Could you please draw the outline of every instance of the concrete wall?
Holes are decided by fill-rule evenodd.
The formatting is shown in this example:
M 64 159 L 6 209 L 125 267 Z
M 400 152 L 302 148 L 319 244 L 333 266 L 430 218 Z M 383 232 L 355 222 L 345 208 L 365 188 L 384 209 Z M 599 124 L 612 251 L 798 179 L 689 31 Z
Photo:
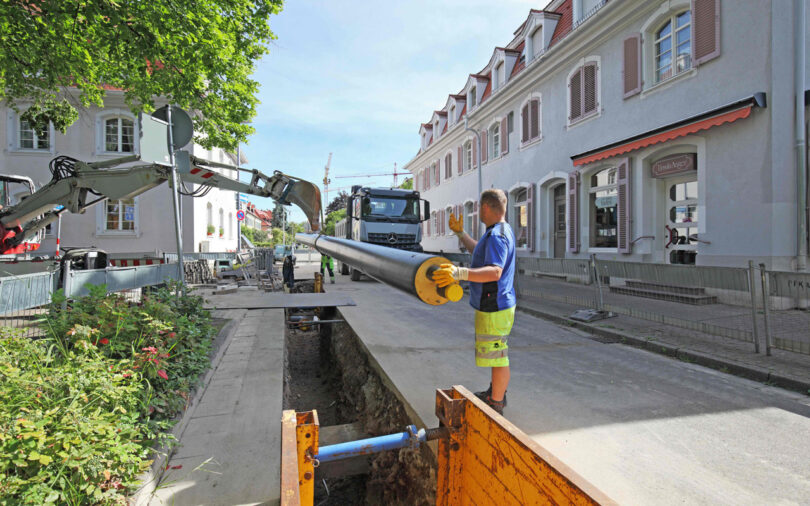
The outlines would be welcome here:
M 176 251 L 175 227 L 171 193 L 167 183 L 139 195 L 136 199 L 136 228 L 135 232 L 111 233 L 104 231 L 104 204 L 98 204 L 81 215 L 64 213 L 62 218 L 61 245 L 65 247 L 94 246 L 112 253 L 145 253 L 156 254 Z M 4 106 L 0 106 L 0 137 L 4 142 L 4 148 L 0 156 L 0 172 L 31 177 L 39 188 L 51 180 L 48 164 L 54 156 L 65 155 L 84 161 L 110 159 L 127 154 L 105 154 L 100 149 L 103 132 L 100 128 L 100 118 L 112 111 L 128 114 L 121 92 L 109 91 L 104 108 L 92 107 L 80 110 L 80 119 L 68 128 L 66 134 L 51 132 L 51 149 L 43 151 L 27 151 L 17 149 L 16 115 Z M 183 242 L 185 252 L 199 251 L 207 240 L 209 251 L 235 250 L 237 246 L 237 228 L 234 223 L 231 239 L 228 233 L 227 216 L 232 215 L 235 223 L 236 210 L 234 193 L 214 189 L 204 198 L 181 197 L 184 233 Z M 206 207 L 210 202 L 214 210 L 214 225 L 219 228 L 218 213 L 221 207 L 226 218 L 225 237 L 220 239 L 217 231 L 213 237 L 206 237 Z M 233 163 L 229 156 L 217 149 L 211 152 L 190 144 L 184 149 L 193 149 L 195 155 L 222 162 Z M 46 254 L 55 252 L 55 223 L 53 233 L 43 241 L 40 251 Z
M 483 164 L 483 188 L 511 189 L 532 183 L 538 185 L 535 221 L 536 251 L 520 251 L 522 255 L 553 256 L 550 234 L 552 187 L 565 181 L 566 174 L 574 169 L 572 156 L 712 110 L 762 91 L 767 92 L 768 108 L 754 109 L 750 117 L 628 154 L 632 167 L 631 196 L 633 204 L 632 238 L 654 234 L 655 240 L 640 240 L 629 255 L 598 249 L 600 258 L 654 262 L 665 261 L 663 183 L 651 177 L 649 167 L 653 160 L 672 152 L 692 151 L 698 160 L 700 239 L 709 242 L 698 244 L 698 265 L 745 265 L 750 257 L 779 269 L 792 268 L 796 249 L 796 181 L 793 145 L 793 75 L 792 60 L 793 26 L 790 9 L 775 1 L 721 2 L 721 56 L 657 85 L 645 84 L 642 92 L 625 100 L 622 87 L 623 39 L 635 33 L 644 33 L 643 60 L 645 83 L 652 83 L 652 33 L 666 17 L 690 5 L 687 0 L 653 1 L 626 0 L 610 2 L 484 102 L 467 115 L 471 126 L 479 130 L 489 127 L 493 119 L 514 112 L 514 129 L 509 138 L 509 154 Z M 459 176 L 455 167 L 458 147 L 471 135 L 464 131 L 463 121 L 405 166 L 414 173 L 441 159 L 443 180 L 422 193 L 435 210 L 477 198 L 477 174 L 474 169 Z M 600 108 L 597 116 L 568 126 L 567 93 L 569 74 L 586 60 L 599 62 Z M 533 93 L 541 96 L 541 141 L 520 147 L 520 107 Z M 589 247 L 589 227 L 587 209 L 587 177 L 583 177 L 580 199 L 581 248 L 579 254 L 566 253 L 567 257 L 584 257 L 595 251 Z M 426 250 L 459 251 L 454 236 L 429 236 L 422 241 Z M 444 179 L 444 156 L 449 148 L 453 153 L 453 178 Z M 585 176 L 609 165 L 616 159 L 579 167 Z

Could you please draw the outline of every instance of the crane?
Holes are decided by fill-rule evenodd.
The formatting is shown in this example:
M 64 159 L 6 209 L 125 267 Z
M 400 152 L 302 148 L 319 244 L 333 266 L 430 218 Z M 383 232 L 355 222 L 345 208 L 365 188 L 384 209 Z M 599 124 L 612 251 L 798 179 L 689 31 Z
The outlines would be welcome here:
M 398 164 L 394 163 L 394 169 L 392 173 L 381 173 L 359 174 L 339 176 L 335 176 L 335 178 L 355 178 L 368 177 L 389 176 L 394 176 L 393 185 L 394 187 L 398 186 L 398 181 L 397 177 L 401 175 L 405 175 L 409 173 L 405 172 L 397 172 L 397 165 Z
M 328 156 L 327 162 L 325 166 L 325 171 L 323 180 L 324 194 L 325 199 L 324 204 L 324 208 L 328 205 L 328 201 L 329 185 L 331 181 L 329 178 L 329 171 L 333 152 L 330 152 Z
M 84 162 L 64 155 L 55 157 L 50 163 L 52 178 L 50 182 L 20 199 L 18 203 L 0 208 L 0 254 L 16 254 L 36 250 L 39 246 L 37 238 L 42 230 L 58 219 L 62 212 L 83 213 L 89 208 L 102 201 L 132 198 L 171 180 L 171 167 L 159 161 L 140 165 L 121 167 L 121 165 L 142 161 L 141 155 L 132 155 L 111 160 Z M 283 205 L 296 204 L 304 211 L 313 230 L 319 230 L 321 207 L 320 191 L 316 185 L 278 171 L 269 177 L 257 170 L 250 170 L 198 158 L 183 150 L 176 152 L 177 171 L 181 181 L 178 189 L 183 195 L 202 196 L 212 188 L 216 188 L 271 198 Z M 249 173 L 251 177 L 250 184 L 216 173 L 215 168 L 224 168 Z M 185 190 L 185 184 L 200 185 L 195 191 Z

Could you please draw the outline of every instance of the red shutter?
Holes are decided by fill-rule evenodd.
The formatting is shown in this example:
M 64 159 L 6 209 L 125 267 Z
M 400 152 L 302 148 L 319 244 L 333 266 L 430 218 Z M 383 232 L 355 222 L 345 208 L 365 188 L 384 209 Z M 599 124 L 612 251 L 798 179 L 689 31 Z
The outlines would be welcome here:
M 579 237 L 578 204 L 578 200 L 580 174 L 576 170 L 568 174 L 568 192 L 567 207 L 568 215 L 567 234 L 568 252 L 575 253 L 579 252 L 580 242 Z
M 588 63 L 583 68 L 583 115 L 592 113 L 597 110 L 598 106 L 597 95 L 597 72 L 598 68 L 595 63 Z
M 618 249 L 619 253 L 628 254 L 632 252 L 632 218 L 631 179 L 631 172 L 629 158 L 624 158 L 619 161 L 617 172 L 617 217 Z
M 473 207 L 472 233 L 472 237 L 477 241 L 479 237 L 479 218 L 478 214 L 479 206 L 478 201 L 475 201 Z
M 413 179 L 414 189 L 415 191 L 419 191 L 419 173 L 418 171 L 414 173 Z
M 522 125 L 521 138 L 521 142 L 524 143 L 529 140 L 529 106 L 527 103 L 521 110 Z
M 639 93 L 642 87 L 641 68 L 641 34 L 635 34 L 624 39 L 623 48 L 623 96 L 625 99 Z
M 478 143 L 476 138 L 474 137 L 471 142 L 472 142 L 472 165 L 469 169 L 473 169 L 477 167 L 477 145 Z
M 528 245 L 531 252 L 535 251 L 536 236 L 535 225 L 535 216 L 536 184 L 532 183 L 528 189 L 527 208 L 528 214 Z
M 463 146 L 459 146 L 458 148 L 457 169 L 458 174 L 462 174 L 463 170 Z
M 441 178 L 440 177 L 440 162 L 438 159 L 434 168 L 435 174 L 435 183 L 437 187 L 438 185 L 439 187 Z
M 530 135 L 531 139 L 536 139 L 539 135 L 539 100 L 534 99 L 530 101 Z
M 570 107 L 570 113 L 569 120 L 572 121 L 577 119 L 582 116 L 582 69 L 580 68 L 575 74 L 571 76 L 569 83 Z
M 504 117 L 501 121 L 500 130 L 500 135 L 501 151 L 502 155 L 508 153 L 509 141 L 508 143 L 509 138 L 507 118 L 508 117 Z
M 488 153 L 487 134 L 487 130 L 482 130 L 480 135 L 481 141 L 481 157 L 482 163 L 486 163 L 488 159 Z
M 693 66 L 697 66 L 710 60 L 720 55 L 720 0 L 692 0 L 691 6 L 692 10 L 692 37 L 691 44 L 693 56 Z

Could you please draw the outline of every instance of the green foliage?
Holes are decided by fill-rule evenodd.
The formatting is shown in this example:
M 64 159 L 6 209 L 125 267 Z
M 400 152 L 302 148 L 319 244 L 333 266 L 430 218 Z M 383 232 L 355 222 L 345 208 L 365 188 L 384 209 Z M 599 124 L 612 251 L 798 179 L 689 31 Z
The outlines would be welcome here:
M 215 228 L 213 225 L 208 225 L 207 228 L 207 235 L 213 235 L 216 229 Z
M 325 210 L 326 214 L 329 214 L 333 212 L 341 209 L 345 209 L 350 196 L 345 190 L 341 190 L 337 196 L 329 203 Z
M 323 234 L 334 236 L 335 232 L 335 227 L 338 221 L 346 217 L 346 209 L 344 208 L 337 211 L 332 212 L 327 215 L 323 229 Z
M 274 228 L 283 228 L 283 222 L 287 222 L 287 212 L 281 204 L 277 202 L 274 208 L 272 213 L 272 217 L 271 226 Z
M 252 77 L 256 61 L 267 52 L 268 43 L 275 38 L 269 26 L 269 17 L 281 11 L 283 0 L 186 0 L 153 0 L 140 2 L 40 0 L 36 2 L 0 2 L 0 97 L 14 108 L 19 101 L 32 102 L 35 108 L 31 115 L 36 130 L 43 130 L 51 120 L 60 132 L 77 119 L 76 102 L 83 106 L 102 105 L 106 86 L 123 89 L 126 102 L 133 113 L 155 109 L 155 97 L 162 97 L 195 114 L 195 130 L 202 134 L 197 141 L 207 148 L 217 146 L 232 150 L 254 130 L 247 123 L 255 114 L 258 84 Z
M 214 331 L 200 297 L 181 297 L 174 286 L 143 295 L 142 302 L 132 305 L 117 295 L 106 295 L 106 287 L 92 287 L 88 296 L 69 303 L 66 310 L 60 309 L 65 296 L 58 292 L 42 323 L 48 337 L 37 340 L 23 338 L 10 329 L 0 329 L 0 437 L 0 504 L 126 504 L 126 493 L 138 485 L 135 477 L 149 466 L 153 444 L 170 439 L 164 432 L 171 424 L 171 419 L 183 410 L 200 374 L 208 367 L 211 341 Z
M 403 189 L 413 190 L 413 178 L 405 178 L 405 179 L 398 187 L 398 188 Z

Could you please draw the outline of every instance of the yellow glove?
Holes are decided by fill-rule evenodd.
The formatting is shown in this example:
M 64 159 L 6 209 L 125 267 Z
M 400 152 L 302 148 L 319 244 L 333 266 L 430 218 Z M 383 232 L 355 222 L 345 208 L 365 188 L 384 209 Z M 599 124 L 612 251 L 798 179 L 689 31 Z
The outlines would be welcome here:
M 453 233 L 460 237 L 464 234 L 463 227 L 463 217 L 461 214 L 457 219 L 454 213 L 451 213 L 449 219 L 449 227 Z
M 449 263 L 444 264 L 440 264 L 439 269 L 433 272 L 432 277 L 439 287 L 443 287 L 448 286 L 460 280 L 467 280 L 469 272 L 467 268 L 459 267 Z

